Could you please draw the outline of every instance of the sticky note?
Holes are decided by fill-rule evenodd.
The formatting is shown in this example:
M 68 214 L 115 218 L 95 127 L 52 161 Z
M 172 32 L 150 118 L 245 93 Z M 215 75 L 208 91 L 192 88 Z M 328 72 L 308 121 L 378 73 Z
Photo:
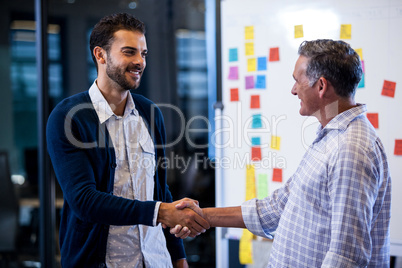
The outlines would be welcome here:
M 252 109 L 256 109 L 260 108 L 260 96 L 258 95 L 251 95 L 250 98 L 250 108 Z
M 254 165 L 252 165 L 248 164 L 247 166 L 246 164 L 246 200 L 250 200 L 251 199 L 256 198 L 256 194 L 255 175 L 255 169 Z
M 395 94 L 396 82 L 388 81 L 389 80 L 384 80 L 384 82 L 381 95 L 388 96 L 393 98 Z
M 261 114 L 254 114 L 252 117 L 252 128 L 260 128 L 262 127 Z
M 229 68 L 229 72 L 228 79 L 231 80 L 238 80 L 238 67 L 236 66 L 232 66 Z
M 233 62 L 238 61 L 238 52 L 237 48 L 230 48 L 229 51 L 229 62 Z
M 243 233 L 241 239 L 240 237 L 239 246 L 239 260 L 240 264 L 244 265 L 253 263 L 252 244 L 253 234 L 249 231 L 247 229 L 243 229 Z
M 252 146 L 256 146 L 261 144 L 261 142 L 260 137 L 253 137 L 252 136 L 251 141 Z
M 255 85 L 254 84 L 254 76 L 247 76 L 245 77 L 246 89 L 253 89 Z
M 300 38 L 304 36 L 303 29 L 303 25 L 295 25 L 294 28 L 294 34 L 295 38 Z
M 257 197 L 258 199 L 262 199 L 268 196 L 268 176 L 269 175 L 261 173 L 263 174 L 258 174 L 257 185 Z
M 267 69 L 267 57 L 258 57 L 257 63 L 257 67 L 258 71 L 268 70 Z
M 362 48 L 356 48 L 358 49 L 354 49 L 357 54 L 358 54 L 361 61 L 363 60 L 363 53 Z
M 374 128 L 378 129 L 379 127 L 379 118 L 378 113 L 367 113 L 366 115 L 369 121 L 370 121 Z
M 250 72 L 256 71 L 256 58 L 249 58 L 251 59 L 247 59 L 247 71 Z
M 397 155 L 402 155 L 402 140 L 400 139 L 396 139 L 395 141 L 395 145 L 394 154 Z
M 273 174 L 272 181 L 277 182 L 282 182 L 282 169 L 277 168 L 273 168 Z
M 254 43 L 250 42 L 249 43 L 245 43 L 245 52 L 246 56 L 250 56 L 254 55 Z
M 261 161 L 261 147 L 259 146 L 253 146 L 251 149 L 251 160 L 254 161 Z
M 274 48 L 270 48 L 269 55 L 269 60 L 270 62 L 279 61 L 279 47 L 272 47 Z
M 231 88 L 230 91 L 230 101 L 234 102 L 235 101 L 239 101 L 239 92 L 238 88 Z
M 255 39 L 254 38 L 254 26 L 246 26 L 245 29 L 245 40 Z
M 350 24 L 341 24 L 340 37 L 340 39 L 351 39 L 352 25 Z
M 280 149 L 280 145 L 281 139 L 279 136 L 273 136 L 275 135 L 271 136 L 271 148 L 274 149 L 278 150 Z
M 266 87 L 266 82 L 265 75 L 257 75 L 256 79 L 255 88 L 260 89 L 265 89 Z
M 364 88 L 365 86 L 365 74 L 363 73 L 360 81 L 358 85 L 358 88 Z

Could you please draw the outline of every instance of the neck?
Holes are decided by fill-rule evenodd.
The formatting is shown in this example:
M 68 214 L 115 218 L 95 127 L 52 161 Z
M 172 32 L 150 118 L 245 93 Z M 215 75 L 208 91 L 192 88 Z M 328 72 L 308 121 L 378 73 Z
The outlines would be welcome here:
M 328 103 L 323 107 L 317 111 L 314 115 L 319 121 L 321 123 L 322 127 L 324 127 L 335 117 L 345 111 L 357 106 L 357 105 L 353 97 L 349 97 L 345 98 L 339 98 L 334 101 Z
M 126 103 L 129 92 L 129 90 L 119 90 L 113 87 L 102 84 L 101 81 L 96 80 L 98 81 L 97 82 L 98 87 L 114 113 L 119 116 L 122 116 L 124 113 Z

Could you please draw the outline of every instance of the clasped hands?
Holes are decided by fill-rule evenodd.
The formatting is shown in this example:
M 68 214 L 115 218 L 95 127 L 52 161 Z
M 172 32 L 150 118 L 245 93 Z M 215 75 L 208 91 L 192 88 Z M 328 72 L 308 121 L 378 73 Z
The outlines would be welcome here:
M 195 237 L 203 233 L 210 228 L 210 224 L 204 217 L 203 210 L 199 206 L 198 201 L 188 198 L 183 198 L 183 199 L 170 203 L 161 203 L 159 210 L 158 217 L 158 222 L 162 223 L 163 228 L 171 228 L 170 232 L 176 236 L 183 239 L 189 236 L 191 237 Z

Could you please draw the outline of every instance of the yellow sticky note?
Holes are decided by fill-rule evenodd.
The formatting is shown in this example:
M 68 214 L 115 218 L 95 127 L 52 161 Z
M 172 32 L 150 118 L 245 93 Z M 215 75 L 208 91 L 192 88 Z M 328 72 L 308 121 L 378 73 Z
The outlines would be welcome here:
M 281 138 L 278 136 L 271 136 L 271 148 L 273 149 L 280 150 L 280 146 Z
M 256 58 L 251 58 L 247 60 L 247 71 L 250 72 L 256 71 Z
M 240 264 L 252 264 L 253 262 L 252 242 L 253 234 L 246 229 L 243 229 L 243 234 L 240 240 L 239 245 L 239 260 Z
M 252 26 L 246 26 L 245 29 L 245 39 L 247 40 L 254 39 L 254 27 Z
M 340 38 L 343 39 L 351 39 L 351 33 L 352 25 L 350 24 L 343 24 L 341 25 Z
M 250 56 L 254 55 L 254 43 L 250 42 L 251 43 L 245 43 L 245 52 L 246 56 Z
M 362 48 L 357 48 L 359 49 L 354 49 L 359 56 L 361 61 L 363 60 L 363 55 Z
M 295 38 L 300 38 L 304 36 L 303 29 L 303 25 L 296 25 L 295 24 L 294 29 Z
M 254 198 L 256 198 L 256 192 L 255 173 L 255 169 L 254 165 L 247 165 L 246 168 L 246 200 L 250 200 Z

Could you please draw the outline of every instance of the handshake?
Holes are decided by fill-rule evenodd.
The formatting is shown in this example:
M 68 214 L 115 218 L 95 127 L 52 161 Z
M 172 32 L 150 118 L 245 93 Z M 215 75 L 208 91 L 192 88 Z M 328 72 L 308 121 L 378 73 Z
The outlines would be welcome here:
M 170 233 L 175 235 L 175 236 L 183 239 L 189 236 L 192 237 L 196 237 L 211 227 L 229 227 L 246 228 L 244 223 L 240 206 L 234 207 L 210 208 L 200 208 L 198 201 L 189 198 L 185 198 L 171 203 L 161 203 L 158 214 L 157 222 L 162 224 L 162 228 L 171 228 Z

